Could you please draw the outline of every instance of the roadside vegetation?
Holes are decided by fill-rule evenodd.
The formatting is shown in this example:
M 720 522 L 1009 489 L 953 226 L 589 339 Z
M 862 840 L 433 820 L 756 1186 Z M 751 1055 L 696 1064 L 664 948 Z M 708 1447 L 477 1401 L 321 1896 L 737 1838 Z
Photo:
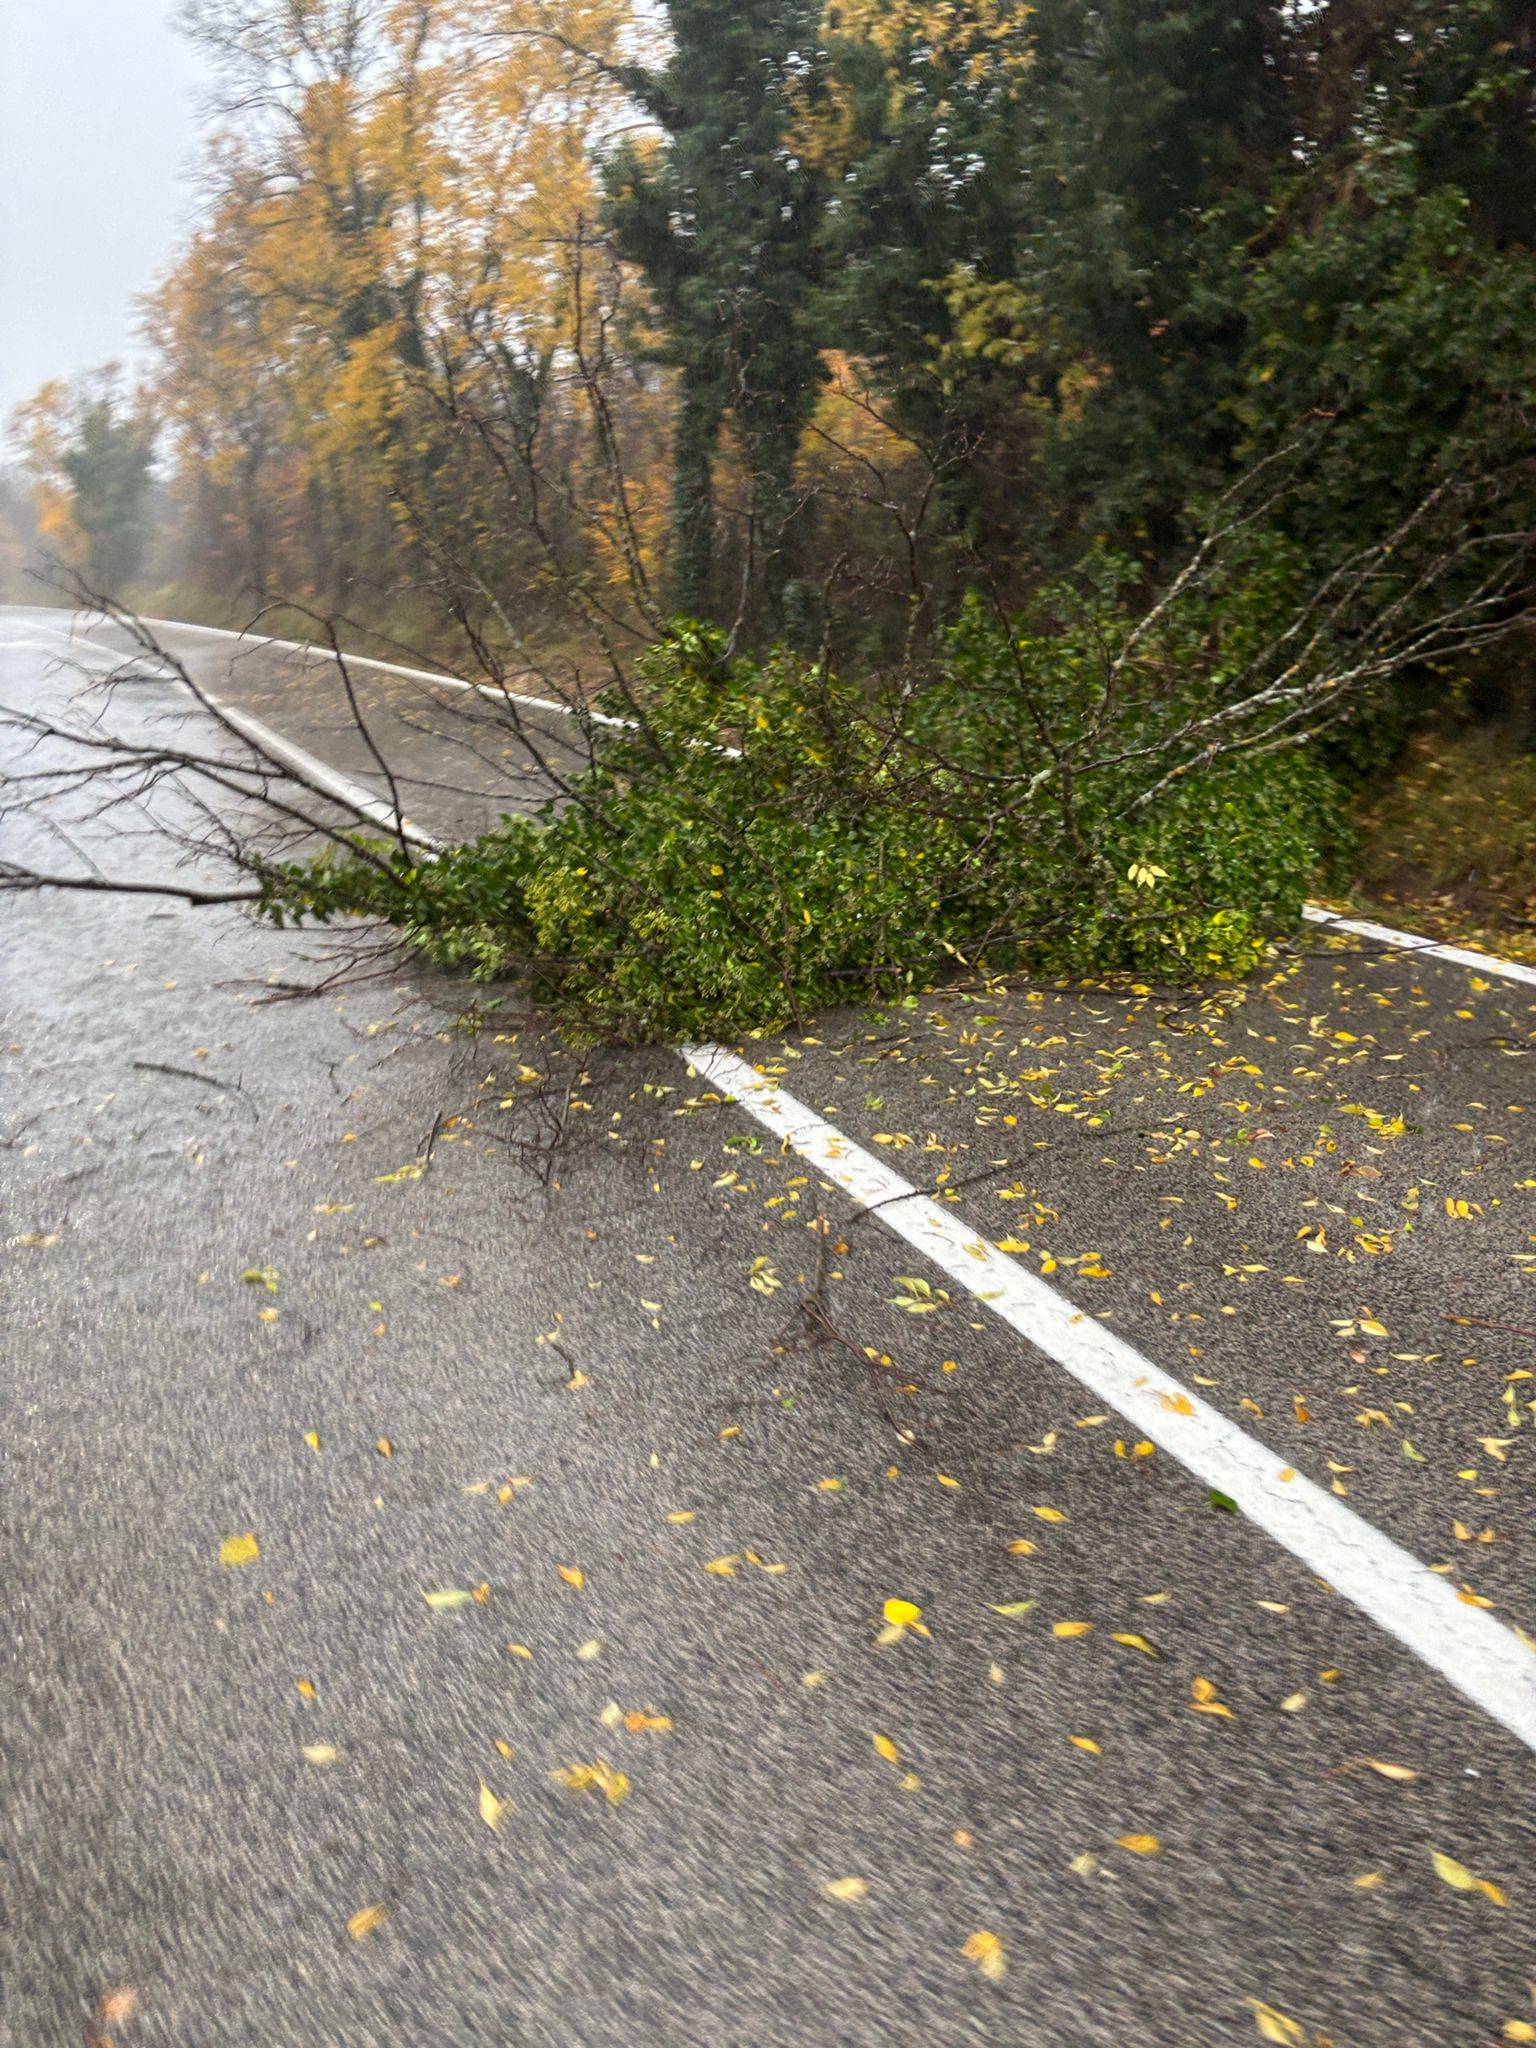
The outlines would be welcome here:
M 1506 735 L 1473 727 L 1418 732 L 1388 774 L 1358 794 L 1348 868 L 1351 900 L 1368 909 L 1431 934 L 1536 962 L 1536 753 L 1511 748 Z
M 1048 0 L 744 0 L 740 6 L 513 0 L 195 0 L 185 12 L 224 93 L 198 231 L 148 304 L 157 375 L 46 388 L 18 417 L 42 534 L 91 590 L 150 594 L 150 608 L 326 636 L 562 701 L 593 742 L 586 771 L 554 778 L 549 806 L 434 860 L 361 824 L 314 862 L 237 849 L 272 917 L 383 916 L 435 959 L 532 982 L 591 1027 L 625 1034 L 758 1028 L 842 999 L 910 989 L 959 964 L 1186 979 L 1249 972 L 1318 885 L 1526 907 L 1536 688 L 1530 633 L 1536 493 L 1536 139 L 1529 120 L 1536 29 L 1513 0 L 1339 0 L 1306 11 L 1254 1 Z M 1479 807 L 1443 859 L 1419 819 Z

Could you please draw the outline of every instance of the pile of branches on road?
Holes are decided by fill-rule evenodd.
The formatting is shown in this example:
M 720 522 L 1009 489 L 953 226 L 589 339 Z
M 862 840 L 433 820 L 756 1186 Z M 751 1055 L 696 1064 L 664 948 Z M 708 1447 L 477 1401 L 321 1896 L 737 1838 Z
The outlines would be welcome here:
M 1269 517 L 1291 480 L 1264 467 L 1227 496 L 1181 570 L 1149 594 L 1133 561 L 1099 550 L 1016 613 L 978 585 L 951 622 L 873 673 L 783 648 L 741 656 L 723 632 L 685 621 L 668 626 L 641 656 L 584 773 L 563 783 L 541 810 L 427 860 L 405 842 L 327 849 L 317 861 L 260 868 L 263 908 L 276 917 L 377 914 L 433 958 L 490 977 L 521 973 L 586 1027 L 627 1037 L 760 1029 L 854 997 L 899 997 L 957 966 L 1082 974 L 1120 971 L 1177 982 L 1250 972 L 1288 928 L 1344 833 L 1342 786 L 1329 752 L 1387 708 L 1393 678 L 1472 654 L 1527 622 L 1534 583 L 1530 535 L 1488 520 L 1487 481 L 1442 481 L 1389 534 L 1344 554 L 1319 578 Z

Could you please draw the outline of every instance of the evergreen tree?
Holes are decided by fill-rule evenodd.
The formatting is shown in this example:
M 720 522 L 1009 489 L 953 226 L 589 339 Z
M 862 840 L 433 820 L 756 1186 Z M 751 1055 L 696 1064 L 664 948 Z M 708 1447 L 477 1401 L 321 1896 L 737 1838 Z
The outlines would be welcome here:
M 641 268 L 651 288 L 666 335 L 664 356 L 680 373 L 674 440 L 672 599 L 679 610 L 704 617 L 717 607 L 715 474 L 722 428 L 731 422 L 748 483 L 757 603 L 769 622 L 778 621 L 793 562 L 794 461 L 819 379 L 815 303 L 821 182 L 792 146 L 797 111 L 817 89 L 817 7 L 808 0 L 743 0 L 727 10 L 710 0 L 667 0 L 673 54 L 661 68 L 622 67 L 624 84 L 664 132 L 659 149 L 621 148 L 607 163 L 608 214 L 622 254 Z
M 83 570 L 93 588 L 111 596 L 121 591 L 141 567 L 150 537 L 149 500 L 154 440 L 153 426 L 143 409 L 126 404 L 114 374 L 108 370 L 93 380 L 80 394 L 70 436 L 59 463 L 72 491 L 71 515 L 84 544 Z
M 1238 304 L 1244 244 L 1262 225 L 1270 183 L 1285 166 L 1290 130 L 1284 67 L 1285 9 L 1271 0 L 1196 0 L 1175 8 L 1150 0 L 1049 0 L 1038 18 L 1039 76 L 1025 143 L 1027 190 L 1023 269 L 1046 326 L 1046 348 L 1057 378 L 1071 375 L 1079 403 L 1060 415 L 1049 459 L 1049 494 L 1094 528 L 1163 546 L 1173 540 L 1178 509 L 1235 438 L 1224 410 L 1244 332 Z
M 831 189 L 825 216 L 828 330 L 879 373 L 898 425 L 917 436 L 935 456 L 963 449 L 967 459 L 945 465 L 942 488 L 955 524 L 980 548 L 1009 528 L 1006 477 L 1013 466 L 1008 412 L 1018 388 L 1017 362 L 955 346 L 973 283 L 984 296 L 995 282 L 1015 275 L 1021 218 L 1020 145 L 1033 50 L 1028 11 L 1009 0 L 956 0 L 937 25 L 924 5 L 872 4 L 872 0 L 836 0 L 826 15 L 830 101 L 823 121 Z

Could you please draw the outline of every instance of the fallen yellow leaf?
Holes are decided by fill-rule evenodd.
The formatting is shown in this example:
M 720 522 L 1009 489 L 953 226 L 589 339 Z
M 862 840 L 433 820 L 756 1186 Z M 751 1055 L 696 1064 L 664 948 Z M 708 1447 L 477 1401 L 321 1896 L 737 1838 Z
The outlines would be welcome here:
M 1112 1640 L 1119 1644 L 1134 1648 L 1151 1657 L 1156 1658 L 1159 1654 L 1154 1645 L 1143 1635 L 1133 1632 L 1113 1633 Z
M 1437 1850 L 1430 1852 L 1434 1870 L 1448 1886 L 1459 1891 L 1470 1892 L 1479 1891 L 1498 1907 L 1507 1907 L 1508 1901 L 1502 1890 L 1490 1881 L 1479 1877 L 1448 1855 Z
M 122 2026 L 132 2019 L 140 2004 L 140 1995 L 136 1989 L 130 1986 L 122 1986 L 102 1994 L 97 2003 L 96 2017 L 107 2025 Z M 98 2037 L 89 2034 L 86 2039 L 93 2041 Z
M 887 1624 L 897 1628 L 907 1628 L 920 1621 L 922 1609 L 910 1601 L 892 1598 L 885 1601 L 882 1613 Z
M 381 1904 L 363 1909 L 351 1916 L 346 1924 L 349 1935 L 355 1940 L 362 1941 L 389 1918 L 389 1908 Z
M 1198 1677 L 1192 1682 L 1190 1707 L 1192 1711 L 1224 1718 L 1235 1718 L 1234 1711 L 1217 1697 L 1216 1688 L 1213 1682 L 1206 1678 Z
M 494 1830 L 500 1827 L 507 1808 L 507 1802 L 498 1798 L 482 1780 L 479 1785 L 478 1809 L 481 1818 L 490 1829 Z
M 592 1764 L 578 1764 L 552 1772 L 556 1780 L 573 1790 L 600 1789 L 610 1804 L 616 1805 L 629 1795 L 632 1786 L 626 1775 L 600 1759 Z
M 995 1982 L 1006 1974 L 1007 1962 L 1002 1942 L 993 1932 L 979 1930 L 967 1938 L 961 1951 L 966 1958 L 976 1964 L 982 1975 Z
M 581 1567 L 562 1565 L 557 1568 L 560 1578 L 567 1583 L 577 1588 L 585 1586 L 585 1575 Z
M 1095 1740 L 1087 1737 L 1074 1735 L 1069 1738 L 1073 1745 L 1088 1753 L 1096 1755 L 1101 1754 L 1101 1747 Z
M 860 1901 L 868 1894 L 868 1881 L 861 1877 L 853 1876 L 829 1881 L 824 1886 L 826 1893 L 832 1898 L 840 1902 L 851 1903 Z
M 1265 2040 L 1285 2048 L 1293 2048 L 1306 2040 L 1304 2029 L 1293 2019 L 1261 2000 L 1251 1998 L 1245 2001 L 1253 2012 L 1258 2031 Z
M 899 1764 L 900 1759 L 896 1745 L 889 1737 L 881 1733 L 873 1733 L 872 1738 L 873 1747 L 884 1760 L 893 1765 Z
M 311 1764 L 322 1767 L 330 1765 L 337 1761 L 339 1752 L 335 1747 L 327 1744 L 303 1745 L 302 1754 Z
M 1161 1844 L 1159 1838 L 1154 1835 L 1132 1833 L 1117 1838 L 1118 1845 L 1134 1854 L 1142 1856 L 1151 1856 L 1161 1852 Z
M 259 1543 L 254 1533 L 247 1532 L 240 1535 L 228 1537 L 221 1543 L 219 1553 L 220 1562 L 227 1567 L 240 1567 L 255 1561 L 260 1555 Z
M 1062 1511 L 1054 1507 L 1037 1505 L 1032 1507 L 1031 1512 L 1040 1519 L 1049 1523 L 1065 1523 L 1068 1519 L 1067 1515 Z
M 1088 1621 L 1075 1620 L 1057 1621 L 1052 1626 L 1052 1634 L 1059 1638 L 1072 1638 L 1084 1636 L 1093 1630 L 1094 1624 Z

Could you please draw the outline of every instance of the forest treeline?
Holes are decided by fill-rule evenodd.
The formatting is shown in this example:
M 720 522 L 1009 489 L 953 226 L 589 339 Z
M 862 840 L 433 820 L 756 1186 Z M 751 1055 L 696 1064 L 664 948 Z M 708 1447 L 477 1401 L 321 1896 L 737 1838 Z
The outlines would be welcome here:
M 887 685 L 887 710 L 836 772 L 889 787 L 920 700 L 927 771 L 901 787 L 903 860 L 929 859 L 932 821 L 984 806 L 986 736 L 966 721 L 1011 691 L 1032 818 L 1048 785 L 1062 855 L 1095 908 L 1056 956 L 1078 966 L 1117 956 L 1109 935 L 1174 889 L 1164 862 L 1099 845 L 1087 821 L 1176 812 L 1193 777 L 1268 763 L 1241 802 L 1284 809 L 1295 750 L 1375 745 L 1421 702 L 1454 693 L 1536 745 L 1536 693 L 1517 557 L 1536 508 L 1536 7 L 1523 0 L 661 0 L 193 0 L 184 25 L 205 51 L 220 113 L 201 173 L 198 228 L 146 306 L 152 373 L 45 388 L 16 418 L 44 539 L 94 587 L 256 607 L 278 599 L 488 668 L 522 663 L 662 700 L 689 771 L 749 715 L 853 729 Z M 816 995 L 894 972 L 893 898 L 853 950 L 834 944 Z M 1017 924 L 972 885 L 965 917 L 940 883 L 923 958 Z M 1287 842 L 1284 885 L 1228 879 L 1260 923 L 1304 887 L 1317 833 Z M 765 981 L 798 1004 L 806 987 L 776 958 Z M 752 660 L 751 688 L 721 697 L 730 663 Z M 633 930 L 633 899 L 618 891 L 611 940 Z M 804 810 L 786 822 L 785 862 L 806 839 Z M 1243 944 L 1194 947 L 1227 964 L 1250 957 Z M 1229 831 L 1231 791 L 1199 830 Z
M 200 227 L 146 308 L 155 368 L 138 391 L 106 379 L 42 391 L 17 420 L 47 540 L 104 588 L 173 580 L 241 598 L 302 597 L 331 612 L 429 616 L 458 562 L 525 626 L 563 623 L 574 576 L 624 624 L 636 605 L 729 620 L 746 597 L 754 631 L 815 637 L 830 594 L 944 602 L 983 569 L 1010 592 L 1099 539 L 1143 558 L 1166 558 L 1188 537 L 1190 508 L 1305 422 L 1328 421 L 1329 447 L 1291 524 L 1359 537 L 1392 518 L 1458 439 L 1508 432 L 1507 405 L 1529 408 L 1536 313 L 1536 10 L 1519 0 L 1334 0 L 1303 8 L 1244 0 L 1045 0 L 1037 8 L 1002 0 L 674 0 L 657 14 L 628 0 L 198 0 L 184 20 L 208 58 L 221 117 L 201 173 Z

